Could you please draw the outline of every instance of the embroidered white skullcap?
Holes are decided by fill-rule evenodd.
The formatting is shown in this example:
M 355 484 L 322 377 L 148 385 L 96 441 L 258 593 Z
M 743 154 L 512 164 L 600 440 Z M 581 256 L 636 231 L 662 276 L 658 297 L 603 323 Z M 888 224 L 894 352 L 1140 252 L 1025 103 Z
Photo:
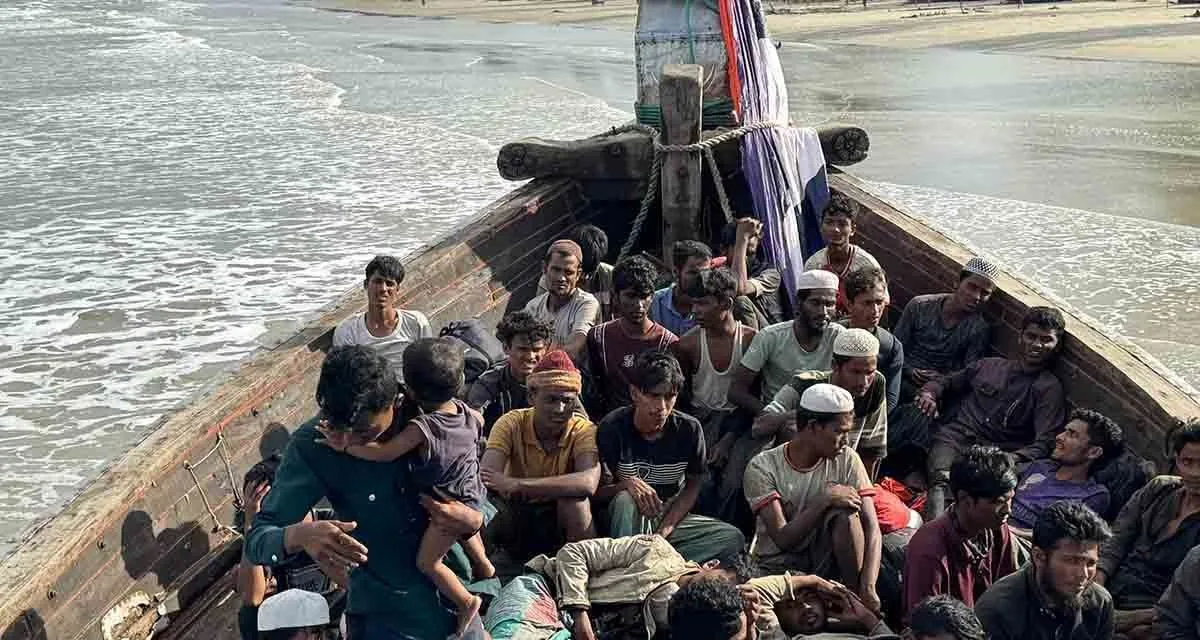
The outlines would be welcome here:
M 267 631 L 279 629 L 294 629 L 326 625 L 330 621 L 328 604 L 322 595 L 300 589 L 288 589 L 265 599 L 259 607 L 257 617 L 257 627 L 259 631 Z
M 858 328 L 852 328 L 841 332 L 834 338 L 833 351 L 835 355 L 850 357 L 865 357 L 878 356 L 880 347 L 878 339 L 868 331 Z
M 796 284 L 796 290 L 819 290 L 826 289 L 835 291 L 839 289 L 839 279 L 837 275 L 829 271 L 822 269 L 816 269 L 803 272 L 797 277 Z
M 854 410 L 854 401 L 849 391 L 831 384 L 820 383 L 811 386 L 804 391 L 800 400 L 800 406 L 805 409 L 816 412 L 825 413 L 846 413 Z
M 999 276 L 999 270 L 997 266 L 986 260 L 980 257 L 973 257 L 967 263 L 962 270 L 977 275 L 995 283 Z

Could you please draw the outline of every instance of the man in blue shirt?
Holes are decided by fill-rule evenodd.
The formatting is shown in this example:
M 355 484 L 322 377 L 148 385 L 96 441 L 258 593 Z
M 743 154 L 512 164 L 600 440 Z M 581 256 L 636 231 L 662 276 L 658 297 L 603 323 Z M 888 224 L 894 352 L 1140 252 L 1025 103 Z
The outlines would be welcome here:
M 697 325 L 693 317 L 692 301 L 684 292 L 689 282 L 702 270 L 710 268 L 712 260 L 712 254 L 709 247 L 697 241 L 677 241 L 672 248 L 672 260 L 674 271 L 675 283 L 654 293 L 650 306 L 649 315 L 651 320 L 661 325 L 677 336 L 682 336 Z

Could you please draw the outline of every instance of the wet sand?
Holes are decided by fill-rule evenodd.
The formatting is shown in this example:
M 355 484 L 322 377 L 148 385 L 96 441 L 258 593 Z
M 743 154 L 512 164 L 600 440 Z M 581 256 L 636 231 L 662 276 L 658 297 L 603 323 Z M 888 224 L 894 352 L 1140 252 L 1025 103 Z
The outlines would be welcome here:
M 865 11 L 859 3 L 767 3 L 775 12 L 767 17 L 772 36 L 779 40 L 881 46 L 908 49 L 947 47 L 1056 57 L 1191 64 L 1200 64 L 1200 19 L 1190 17 L 1200 6 L 1121 0 L 1114 2 L 1072 2 L 1017 5 L 970 2 L 964 11 L 955 3 L 928 3 L 918 6 L 888 0 L 871 2 Z M 636 19 L 637 0 L 608 0 L 602 5 L 593 5 L 587 0 L 428 0 L 424 5 L 418 0 L 299 0 L 303 4 L 329 9 L 381 15 L 467 19 L 488 22 L 522 22 L 585 25 L 632 29 Z

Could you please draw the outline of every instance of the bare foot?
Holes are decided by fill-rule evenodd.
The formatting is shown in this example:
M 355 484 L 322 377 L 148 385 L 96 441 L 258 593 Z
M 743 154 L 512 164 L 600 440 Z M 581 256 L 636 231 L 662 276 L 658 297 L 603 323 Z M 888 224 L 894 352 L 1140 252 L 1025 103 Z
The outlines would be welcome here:
M 489 558 L 483 556 L 478 562 L 474 561 L 471 562 L 471 568 L 472 578 L 477 581 L 496 577 L 496 570 Z
M 478 596 L 474 596 L 466 608 L 461 609 L 458 613 L 458 622 L 455 637 L 461 637 L 476 616 L 478 616 L 482 603 L 482 599 Z

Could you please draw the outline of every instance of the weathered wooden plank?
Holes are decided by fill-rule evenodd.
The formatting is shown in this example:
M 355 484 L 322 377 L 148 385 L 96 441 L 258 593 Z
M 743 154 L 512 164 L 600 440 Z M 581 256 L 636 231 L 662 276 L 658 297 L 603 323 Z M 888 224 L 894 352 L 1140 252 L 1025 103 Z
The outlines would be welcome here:
M 663 243 L 663 256 L 669 258 L 672 245 L 677 241 L 697 239 L 697 220 L 701 207 L 702 185 L 702 162 L 700 153 L 669 152 L 663 160 L 661 184 Z M 699 65 L 678 65 L 670 64 L 663 67 L 660 85 L 660 102 L 663 114 L 664 140 L 667 145 L 685 145 L 700 142 L 702 119 L 702 84 L 703 68 Z

